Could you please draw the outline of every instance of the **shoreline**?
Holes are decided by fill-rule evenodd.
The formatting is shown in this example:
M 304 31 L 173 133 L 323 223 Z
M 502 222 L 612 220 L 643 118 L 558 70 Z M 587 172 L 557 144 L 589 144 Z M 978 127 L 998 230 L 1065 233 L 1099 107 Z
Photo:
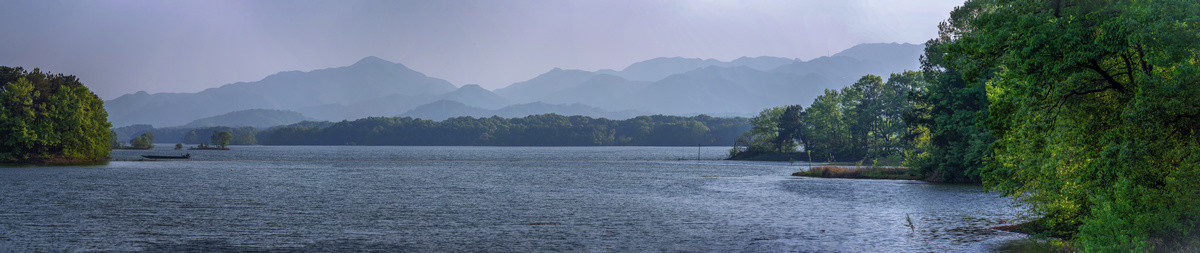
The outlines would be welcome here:
M 928 182 L 933 182 L 912 173 L 910 173 L 910 169 L 905 167 L 855 167 L 831 165 L 822 165 L 820 166 L 812 167 L 807 170 L 793 173 L 792 176 L 823 178 L 869 179 L 896 180 L 916 180 Z

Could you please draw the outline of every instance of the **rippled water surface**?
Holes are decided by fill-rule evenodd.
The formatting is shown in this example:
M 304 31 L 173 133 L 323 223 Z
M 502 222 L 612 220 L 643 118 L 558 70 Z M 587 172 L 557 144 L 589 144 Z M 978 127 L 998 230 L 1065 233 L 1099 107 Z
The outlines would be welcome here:
M 0 251 L 184 251 L 342 251 L 346 250 L 435 251 L 782 251 L 863 252 L 985 251 L 1021 236 L 986 228 L 1011 223 L 1021 215 L 1011 201 L 976 186 L 926 184 L 914 181 L 796 178 L 788 175 L 803 168 L 803 164 L 721 161 L 728 148 L 703 148 L 687 147 L 277 147 L 249 146 L 226 151 L 191 151 L 191 161 L 117 161 L 101 166 L 69 167 L 0 167 Z M 116 150 L 113 159 L 132 160 L 143 154 L 178 154 L 167 146 L 154 150 Z

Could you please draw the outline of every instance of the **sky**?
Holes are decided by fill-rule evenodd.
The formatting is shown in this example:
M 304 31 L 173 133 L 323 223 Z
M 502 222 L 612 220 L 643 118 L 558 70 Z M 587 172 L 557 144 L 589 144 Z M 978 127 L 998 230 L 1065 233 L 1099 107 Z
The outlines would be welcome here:
M 0 2 L 0 56 L 0 65 L 76 75 L 95 93 L 107 100 L 132 92 L 195 92 L 231 83 L 258 80 L 280 71 L 304 71 L 349 65 L 366 56 L 376 56 L 458 85 L 476 84 L 492 90 L 529 79 L 554 68 L 593 70 L 623 68 L 632 63 L 658 57 L 710 58 L 727 61 L 744 56 L 774 56 L 806 60 L 835 53 L 857 44 L 887 42 L 922 43 L 937 35 L 937 27 L 962 0 L 756 0 L 745 1 L 599 0 L 365 1 L 235 1 L 214 0 L 76 1 L 35 0 Z

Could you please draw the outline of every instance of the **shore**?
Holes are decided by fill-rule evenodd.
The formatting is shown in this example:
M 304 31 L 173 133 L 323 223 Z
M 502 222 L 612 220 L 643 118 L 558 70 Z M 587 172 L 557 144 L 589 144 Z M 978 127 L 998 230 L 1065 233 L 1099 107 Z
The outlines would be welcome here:
M 881 179 L 904 180 L 924 180 L 920 176 L 904 167 L 884 167 L 862 166 L 845 166 L 824 165 L 809 168 L 807 171 L 795 172 L 792 176 L 814 177 L 827 178 L 844 178 L 867 179 Z

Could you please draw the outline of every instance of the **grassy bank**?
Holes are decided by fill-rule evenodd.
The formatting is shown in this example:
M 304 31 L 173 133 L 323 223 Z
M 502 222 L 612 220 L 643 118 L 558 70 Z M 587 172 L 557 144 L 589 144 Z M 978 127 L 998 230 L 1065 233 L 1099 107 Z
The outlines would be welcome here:
M 727 159 L 729 160 L 756 161 L 809 161 L 809 157 L 806 153 L 792 152 L 784 153 L 778 152 L 741 152 L 739 153 L 733 154 Z
M 806 171 L 796 172 L 791 175 L 796 176 L 830 178 L 845 178 L 868 179 L 888 179 L 911 180 L 920 180 L 924 179 L 908 168 L 900 167 L 857 167 L 841 166 L 825 165 L 823 166 L 813 167 Z

